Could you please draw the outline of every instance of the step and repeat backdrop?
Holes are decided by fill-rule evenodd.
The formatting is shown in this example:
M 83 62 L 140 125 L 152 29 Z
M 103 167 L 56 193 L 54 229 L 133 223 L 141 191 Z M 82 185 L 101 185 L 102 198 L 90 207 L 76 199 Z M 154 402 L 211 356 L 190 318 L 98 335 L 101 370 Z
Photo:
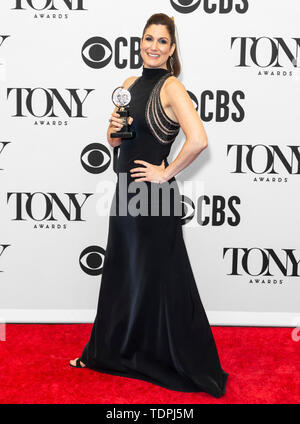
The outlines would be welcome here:
M 141 75 L 143 63 L 139 54 L 139 43 L 146 20 L 154 13 L 163 12 L 175 18 L 182 69 L 179 78 L 186 88 L 207 132 L 209 145 L 192 164 L 176 176 L 185 207 L 182 225 L 186 245 L 202 302 L 212 325 L 241 325 L 300 326 L 300 203 L 299 199 L 300 145 L 299 123 L 300 115 L 300 36 L 299 25 L 300 3 L 296 0 L 197 0 L 107 1 L 85 0 L 4 0 L 0 5 L 0 321 L 5 322 L 93 322 L 95 317 L 108 232 L 109 208 L 116 181 L 116 165 L 120 149 L 109 146 L 106 137 L 108 119 L 114 108 L 111 98 L 112 91 L 128 77 Z M 176 157 L 186 139 L 181 129 L 168 158 L 169 164 Z

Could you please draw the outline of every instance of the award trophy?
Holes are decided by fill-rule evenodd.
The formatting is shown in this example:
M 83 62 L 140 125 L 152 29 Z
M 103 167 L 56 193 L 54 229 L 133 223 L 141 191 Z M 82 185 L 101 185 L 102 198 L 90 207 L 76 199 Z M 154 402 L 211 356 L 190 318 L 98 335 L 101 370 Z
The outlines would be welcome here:
M 112 94 L 112 100 L 114 105 L 118 107 L 117 113 L 119 114 L 123 121 L 123 127 L 119 131 L 110 134 L 110 138 L 119 138 L 126 139 L 135 137 L 135 131 L 130 131 L 130 127 L 128 123 L 129 111 L 129 104 L 131 99 L 131 95 L 129 91 L 125 89 L 122 86 L 115 89 Z

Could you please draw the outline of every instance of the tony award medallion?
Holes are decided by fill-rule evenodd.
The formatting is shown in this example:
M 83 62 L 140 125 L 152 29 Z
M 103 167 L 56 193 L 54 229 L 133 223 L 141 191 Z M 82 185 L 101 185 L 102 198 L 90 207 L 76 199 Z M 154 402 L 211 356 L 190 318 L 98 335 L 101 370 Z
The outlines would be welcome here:
M 110 138 L 118 138 L 127 139 L 135 137 L 135 131 L 130 131 L 130 125 L 128 124 L 129 110 L 129 104 L 131 100 L 131 95 L 128 90 L 121 86 L 115 89 L 112 94 L 112 100 L 114 105 L 118 107 L 117 113 L 119 114 L 123 121 L 123 127 L 119 131 L 110 134 Z

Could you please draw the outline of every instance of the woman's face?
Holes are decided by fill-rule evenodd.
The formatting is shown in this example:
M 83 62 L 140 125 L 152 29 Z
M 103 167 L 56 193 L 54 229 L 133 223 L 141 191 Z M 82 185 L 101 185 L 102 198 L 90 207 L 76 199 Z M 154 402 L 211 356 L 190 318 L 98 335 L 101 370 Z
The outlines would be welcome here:
M 171 42 L 170 35 L 165 25 L 159 25 L 153 24 L 146 29 L 144 36 L 140 44 L 140 50 L 141 56 L 144 62 L 144 68 L 163 68 L 167 69 L 167 63 L 168 57 L 172 55 L 175 49 L 175 43 L 173 43 L 172 48 L 170 44 Z

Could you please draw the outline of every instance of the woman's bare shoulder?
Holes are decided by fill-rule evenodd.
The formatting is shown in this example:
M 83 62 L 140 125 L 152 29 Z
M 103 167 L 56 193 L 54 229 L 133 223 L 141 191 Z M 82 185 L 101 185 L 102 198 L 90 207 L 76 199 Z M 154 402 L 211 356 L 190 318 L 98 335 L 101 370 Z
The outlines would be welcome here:
M 185 87 L 177 77 L 173 75 L 171 75 L 165 80 L 162 86 L 162 96 L 166 96 L 169 97 L 169 95 L 173 93 L 186 92 L 186 88 Z
M 184 86 L 181 82 L 176 76 L 172 75 L 166 79 L 164 86 L 167 87 L 179 87 L 183 88 Z
M 123 87 L 126 89 L 132 85 L 135 81 L 135 80 L 140 77 L 137 76 L 133 76 L 129 77 L 126 79 L 125 80 L 123 83 Z

